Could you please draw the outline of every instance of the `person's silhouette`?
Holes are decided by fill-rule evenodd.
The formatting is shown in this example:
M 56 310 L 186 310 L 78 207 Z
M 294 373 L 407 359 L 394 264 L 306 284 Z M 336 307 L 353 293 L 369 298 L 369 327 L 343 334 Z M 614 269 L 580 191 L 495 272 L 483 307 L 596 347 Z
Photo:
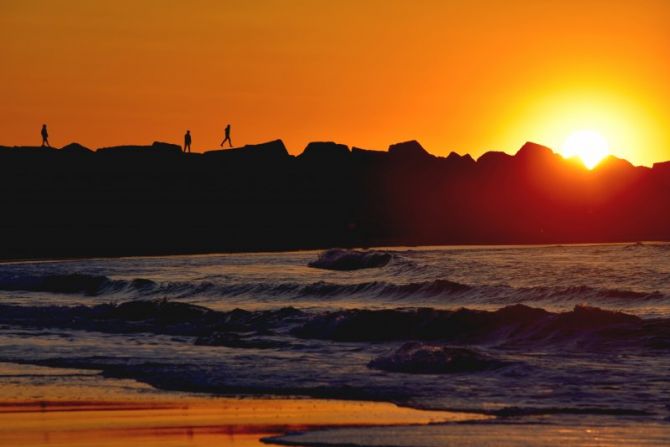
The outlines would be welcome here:
M 191 137 L 190 130 L 187 130 L 185 135 L 184 136 L 184 152 L 186 152 L 190 153 L 191 151 Z
M 225 129 L 225 137 L 223 141 L 221 142 L 221 146 L 222 148 L 224 144 L 227 140 L 229 144 L 229 147 L 232 147 L 232 141 L 230 137 L 230 132 L 231 128 L 230 124 L 228 124 Z
M 47 125 L 45 124 L 44 123 L 41 130 L 42 142 L 42 147 L 46 146 L 47 147 L 51 147 L 48 140 L 48 136 Z

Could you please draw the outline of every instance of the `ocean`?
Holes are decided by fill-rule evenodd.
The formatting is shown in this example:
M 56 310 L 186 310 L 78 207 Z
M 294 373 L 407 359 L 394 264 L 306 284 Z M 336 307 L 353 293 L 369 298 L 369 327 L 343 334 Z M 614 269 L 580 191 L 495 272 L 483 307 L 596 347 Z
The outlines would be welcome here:
M 670 445 L 670 243 L 591 245 L 415 247 L 344 250 L 16 262 L 0 264 L 0 361 L 101 371 L 104 376 L 135 379 L 161 389 L 235 396 L 264 395 L 387 401 L 414 408 L 474 412 L 495 416 L 486 422 L 388 428 L 351 428 L 288 435 L 274 441 L 288 445 L 434 446 L 439 445 Z M 593 442 L 587 430 L 596 430 L 601 443 Z

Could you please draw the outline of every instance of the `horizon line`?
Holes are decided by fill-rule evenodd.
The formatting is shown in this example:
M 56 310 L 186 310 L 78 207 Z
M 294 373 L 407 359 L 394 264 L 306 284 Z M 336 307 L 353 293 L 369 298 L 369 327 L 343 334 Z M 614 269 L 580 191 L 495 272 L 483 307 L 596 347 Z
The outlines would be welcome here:
M 416 143 L 429 155 L 436 158 L 447 158 L 453 154 L 462 157 L 469 157 L 476 163 L 483 157 L 491 153 L 501 153 L 513 157 L 517 156 L 526 145 L 538 146 L 549 150 L 555 155 L 560 157 L 564 160 L 578 163 L 588 170 L 594 170 L 606 160 L 611 159 L 625 161 L 635 168 L 652 168 L 656 165 L 670 162 L 670 160 L 656 161 L 649 166 L 643 164 L 637 165 L 625 158 L 619 157 L 611 153 L 602 158 L 593 168 L 589 169 L 577 154 L 568 158 L 553 148 L 544 144 L 528 140 L 524 143 L 513 153 L 502 150 L 493 149 L 487 150 L 477 157 L 473 157 L 470 152 L 460 153 L 451 149 L 447 155 L 436 155 L 424 147 L 418 139 L 412 139 L 389 144 L 387 149 L 370 149 L 329 140 L 317 140 L 308 142 L 300 153 L 291 153 L 284 143 L 283 138 L 276 138 L 270 140 L 226 148 L 222 148 L 194 150 L 191 154 L 203 154 L 211 152 L 238 150 L 251 146 L 259 146 L 277 141 L 281 142 L 290 156 L 300 156 L 312 144 L 324 143 L 333 144 L 346 147 L 350 153 L 355 149 L 374 152 L 389 153 L 392 146 Z M 7 146 L 0 144 L 1 149 L 45 149 L 60 150 L 75 145 L 94 152 L 105 149 L 131 147 L 150 147 L 154 144 L 158 143 L 176 146 L 183 149 L 183 145 L 159 140 L 155 140 L 150 144 L 124 144 L 91 148 L 76 141 L 71 142 L 62 146 L 19 145 Z

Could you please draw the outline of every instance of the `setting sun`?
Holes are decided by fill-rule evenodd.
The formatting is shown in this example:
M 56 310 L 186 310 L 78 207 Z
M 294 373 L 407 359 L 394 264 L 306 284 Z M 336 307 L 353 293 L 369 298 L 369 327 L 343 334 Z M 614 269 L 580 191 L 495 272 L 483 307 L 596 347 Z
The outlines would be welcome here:
M 575 131 L 567 137 L 561 148 L 561 152 L 567 158 L 578 156 L 588 169 L 593 169 L 603 158 L 609 154 L 609 146 L 607 140 L 597 132 L 588 130 Z

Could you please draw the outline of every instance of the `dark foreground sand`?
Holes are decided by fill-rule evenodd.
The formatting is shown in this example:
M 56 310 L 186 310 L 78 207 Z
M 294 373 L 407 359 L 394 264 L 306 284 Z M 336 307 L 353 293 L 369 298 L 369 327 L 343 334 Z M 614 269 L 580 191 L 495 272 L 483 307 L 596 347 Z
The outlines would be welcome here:
M 398 407 L 387 403 L 308 399 L 266 398 L 211 398 L 185 394 L 161 392 L 131 380 L 103 379 L 94 372 L 5 364 L 0 364 L 0 446 L 72 446 L 103 447 L 140 445 L 144 447 L 163 446 L 210 446 L 257 447 L 263 445 L 262 438 L 292 431 L 303 431 L 327 427 L 422 424 L 433 422 L 483 419 L 482 415 L 444 412 L 422 411 Z

